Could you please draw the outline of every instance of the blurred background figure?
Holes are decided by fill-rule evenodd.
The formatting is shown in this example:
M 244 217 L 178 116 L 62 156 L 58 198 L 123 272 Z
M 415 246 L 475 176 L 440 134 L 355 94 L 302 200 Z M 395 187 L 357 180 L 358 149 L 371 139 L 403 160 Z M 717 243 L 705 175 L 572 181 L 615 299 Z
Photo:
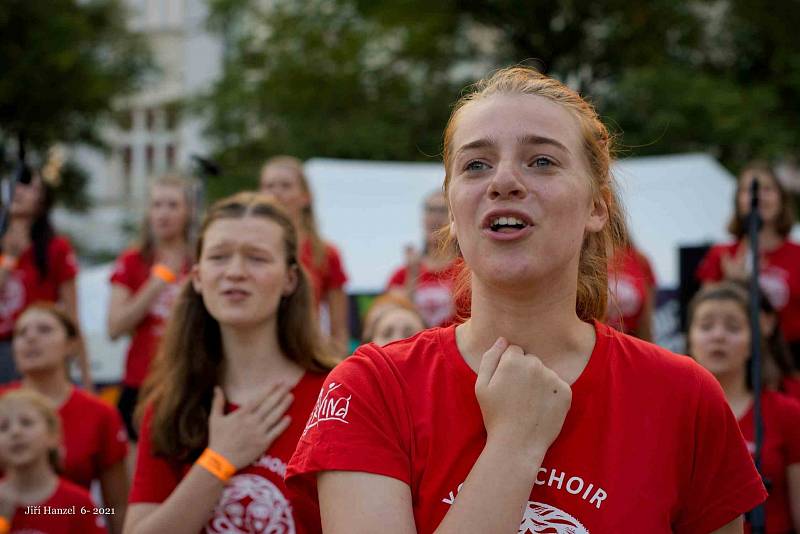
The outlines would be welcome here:
M 381 346 L 393 341 L 410 337 L 427 328 L 418 310 L 413 303 L 401 294 L 389 293 L 377 297 L 372 303 L 365 316 L 363 327 L 362 343 L 368 343 L 373 342 Z
M 746 291 L 734 283 L 725 282 L 704 286 L 693 300 L 689 312 L 688 348 L 691 355 L 717 378 L 738 421 L 751 453 L 755 451 L 755 434 L 752 408 L 753 392 L 749 371 L 751 334 L 748 305 L 749 299 Z M 778 392 L 765 388 L 760 396 L 764 432 L 761 472 L 768 482 L 769 496 L 765 504 L 767 533 L 784 534 L 800 531 L 800 404 L 795 400 Z M 771 356 L 765 354 L 764 366 Z M 769 386 L 766 379 L 763 386 Z
M 5 469 L 5 475 L 0 482 L 0 518 L 10 524 L 10 532 L 74 533 L 101 534 L 107 532 L 100 515 L 78 513 L 70 514 L 25 513 L 28 506 L 49 506 L 61 509 L 74 506 L 78 512 L 82 508 L 94 510 L 95 506 L 86 490 L 60 477 L 60 424 L 56 412 L 47 398 L 32 390 L 24 389 L 4 393 L 0 399 L 0 461 Z
M 299 233 L 299 258 L 302 265 L 306 270 L 313 288 L 316 305 L 324 304 L 327 309 L 328 328 L 334 353 L 343 357 L 349 349 L 348 298 L 344 288 L 347 278 L 342 260 L 337 249 L 334 245 L 323 240 L 318 231 L 314 213 L 312 193 L 301 161 L 291 156 L 276 156 L 266 161 L 261 168 L 259 187 L 261 192 L 271 194 L 278 200 L 281 207 L 288 212 Z
M 112 287 L 108 318 L 108 333 L 113 340 L 125 334 L 132 336 L 126 359 L 122 390 L 119 397 L 118 406 L 130 437 L 135 441 L 137 436 L 132 417 L 142 383 L 147 375 L 151 361 L 155 355 L 168 318 L 181 286 L 193 264 L 190 240 L 191 231 L 193 190 L 189 181 L 176 176 L 166 176 L 157 180 L 150 186 L 147 210 L 142 226 L 140 241 L 137 245 L 124 251 L 116 261 L 111 278 Z
M 61 463 L 61 476 L 89 491 L 94 480 L 99 482 L 102 498 L 102 506 L 114 508 L 114 515 L 107 515 L 112 532 L 121 533 L 126 506 L 129 484 L 125 461 L 128 448 L 127 437 L 120 415 L 105 402 L 94 396 L 73 386 L 66 373 L 69 359 L 77 349 L 77 328 L 68 315 L 50 303 L 33 303 L 16 321 L 13 345 L 15 362 L 23 380 L 9 385 L 9 389 L 20 389 L 33 391 L 47 398 L 56 409 L 62 428 Z
M 726 280 L 746 282 L 752 270 L 752 261 L 749 257 L 749 243 L 747 237 L 747 216 L 750 210 L 751 197 L 750 190 L 753 180 L 759 180 L 759 213 L 762 223 L 759 235 L 760 269 L 759 280 L 762 290 L 779 314 L 781 328 L 792 353 L 795 367 L 800 363 L 800 245 L 790 240 L 790 233 L 795 220 L 794 203 L 769 166 L 762 162 L 753 162 L 746 166 L 739 175 L 732 218 L 727 228 L 737 241 L 713 246 L 698 268 L 696 275 L 704 283 Z
M 390 276 L 386 291 L 404 296 L 415 304 L 427 327 L 446 326 L 454 322 L 456 311 L 454 301 L 454 288 L 457 271 L 455 246 L 446 246 L 442 231 L 449 223 L 449 213 L 446 199 L 442 191 L 435 191 L 426 196 L 423 207 L 424 242 L 421 253 L 412 246 L 406 247 L 406 265 L 398 269 Z
M 609 262 L 608 282 L 609 286 L 609 295 L 607 315 L 607 323 L 614 328 L 647 341 L 653 341 L 652 323 L 657 285 L 653 270 L 646 256 L 630 243 L 626 246 L 616 251 Z
M 35 172 L 30 184 L 18 183 L 15 188 L 13 200 L 10 208 L 9 225 L 0 245 L 2 252 L 0 259 L 0 384 L 20 377 L 14 369 L 11 351 L 11 336 L 15 320 L 28 304 L 39 301 L 55 302 L 62 306 L 72 321 L 78 323 L 78 310 L 76 280 L 78 269 L 77 260 L 67 237 L 57 235 L 50 221 L 50 213 L 54 199 L 54 190 Z M 76 354 L 81 376 L 81 381 L 85 388 L 92 389 L 92 378 L 88 358 L 83 342 L 80 336 Z

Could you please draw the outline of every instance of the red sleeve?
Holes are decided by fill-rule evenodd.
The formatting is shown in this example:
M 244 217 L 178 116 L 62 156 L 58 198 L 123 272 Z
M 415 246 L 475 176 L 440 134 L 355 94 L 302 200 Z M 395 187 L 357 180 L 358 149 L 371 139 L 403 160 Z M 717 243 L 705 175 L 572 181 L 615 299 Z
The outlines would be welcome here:
M 648 288 L 655 288 L 657 285 L 657 281 L 653 270 L 650 262 L 647 257 L 640 253 L 640 261 L 645 278 L 645 282 Z
M 396 270 L 392 275 L 387 283 L 386 292 L 395 287 L 404 287 L 406 281 L 407 271 L 405 267 L 403 267 Z
M 367 345 L 360 348 L 331 372 L 321 390 L 318 400 L 287 469 L 287 485 L 300 506 L 306 510 L 317 505 L 316 474 L 321 471 L 334 470 L 357 471 L 382 475 L 398 479 L 410 485 L 412 469 L 411 461 L 412 423 L 401 386 L 402 380 L 397 370 L 375 345 Z
M 119 412 L 108 406 L 103 415 L 102 424 L 103 447 L 100 452 L 99 465 L 100 469 L 104 470 L 122 461 L 126 458 L 128 451 L 128 436 Z
M 326 247 L 327 265 L 325 285 L 324 291 L 335 289 L 339 289 L 343 287 L 347 281 L 347 276 L 344 270 L 343 264 L 339 252 L 335 247 L 329 245 Z
M 788 465 L 800 463 L 800 403 L 794 399 L 783 395 L 779 398 L 782 400 L 781 421 L 781 425 L 785 434 L 786 452 L 786 460 Z
M 132 253 L 128 251 L 126 251 L 117 258 L 114 265 L 110 279 L 111 283 L 122 285 L 130 289 L 135 289 L 135 283 L 132 278 L 134 270 L 132 265 L 134 257 Z
M 765 500 L 767 495 L 745 443 L 738 424 L 717 381 L 710 373 L 697 366 L 695 372 L 698 378 L 698 385 L 694 426 L 694 442 L 690 480 L 683 486 L 680 506 L 673 531 L 683 534 L 705 534 L 721 528 Z
M 713 246 L 708 252 L 699 265 L 695 273 L 696 278 L 702 282 L 713 282 L 722 280 L 723 276 L 721 265 L 722 248 L 719 246 Z
M 55 237 L 51 242 L 50 258 L 51 264 L 55 266 L 53 273 L 58 284 L 74 279 L 78 272 L 78 263 L 74 252 L 68 240 L 62 237 Z
M 167 498 L 179 483 L 181 478 L 174 466 L 164 458 L 155 456 L 152 449 L 151 436 L 152 408 L 148 408 L 143 419 L 139 438 L 136 464 L 128 503 L 161 503 Z

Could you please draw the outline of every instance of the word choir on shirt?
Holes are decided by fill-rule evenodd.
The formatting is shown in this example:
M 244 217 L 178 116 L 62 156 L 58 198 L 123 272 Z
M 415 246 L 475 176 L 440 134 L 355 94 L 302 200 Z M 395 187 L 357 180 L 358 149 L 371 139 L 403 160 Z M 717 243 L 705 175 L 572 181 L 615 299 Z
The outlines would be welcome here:
M 325 387 L 323 386 L 315 406 L 311 413 L 303 434 L 320 423 L 326 421 L 336 421 L 349 424 L 346 418 L 348 414 L 352 395 L 344 396 L 339 390 L 342 385 L 332 382 Z
M 268 455 L 264 454 L 256 461 L 252 465 L 266 469 L 276 474 L 281 478 L 285 478 L 287 466 L 281 459 Z
M 606 491 L 592 483 L 586 483 L 583 478 L 576 476 L 569 476 L 563 471 L 541 467 L 538 471 L 535 481 L 535 485 L 540 486 L 545 486 L 566 492 L 579 498 L 600 509 L 603 502 L 607 499 L 608 495 Z M 441 501 L 451 506 L 455 501 L 457 495 L 460 491 L 463 485 L 463 483 L 458 486 L 455 492 L 451 491 L 448 496 Z

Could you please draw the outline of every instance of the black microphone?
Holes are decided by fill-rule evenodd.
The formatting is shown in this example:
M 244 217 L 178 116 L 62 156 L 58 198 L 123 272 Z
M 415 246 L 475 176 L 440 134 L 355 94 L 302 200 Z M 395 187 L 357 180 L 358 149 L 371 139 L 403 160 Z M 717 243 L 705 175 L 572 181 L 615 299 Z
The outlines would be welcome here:
M 222 171 L 221 166 L 217 163 L 213 161 L 196 154 L 192 154 L 191 157 L 197 164 L 201 173 L 208 176 L 217 176 L 221 175 Z
M 750 216 L 755 218 L 757 226 L 760 229 L 762 222 L 760 215 L 758 212 L 759 202 L 759 190 L 760 186 L 759 181 L 756 177 L 753 177 L 750 187 L 750 194 L 751 198 L 750 207 Z

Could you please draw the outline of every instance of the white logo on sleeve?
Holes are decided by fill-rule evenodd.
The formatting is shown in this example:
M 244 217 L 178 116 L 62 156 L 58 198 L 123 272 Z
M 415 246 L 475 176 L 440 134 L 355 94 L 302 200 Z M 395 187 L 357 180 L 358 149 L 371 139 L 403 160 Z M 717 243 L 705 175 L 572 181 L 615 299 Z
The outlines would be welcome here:
M 225 489 L 214 511 L 214 515 L 205 528 L 208 534 L 243 534 L 248 533 L 295 534 L 296 531 L 290 503 L 277 486 L 263 477 L 255 474 L 241 474 L 233 477 Z
M 590 534 L 590 532 L 576 519 L 569 514 L 559 509 L 544 503 L 529 501 L 525 511 L 523 519 L 520 525 L 518 534 L 540 533 L 557 534 Z
M 342 385 L 332 382 L 321 389 L 316 405 L 311 413 L 305 429 L 303 435 L 310 429 L 325 421 L 336 421 L 348 424 L 350 423 L 346 420 L 348 414 L 352 395 L 344 396 L 339 390 Z

